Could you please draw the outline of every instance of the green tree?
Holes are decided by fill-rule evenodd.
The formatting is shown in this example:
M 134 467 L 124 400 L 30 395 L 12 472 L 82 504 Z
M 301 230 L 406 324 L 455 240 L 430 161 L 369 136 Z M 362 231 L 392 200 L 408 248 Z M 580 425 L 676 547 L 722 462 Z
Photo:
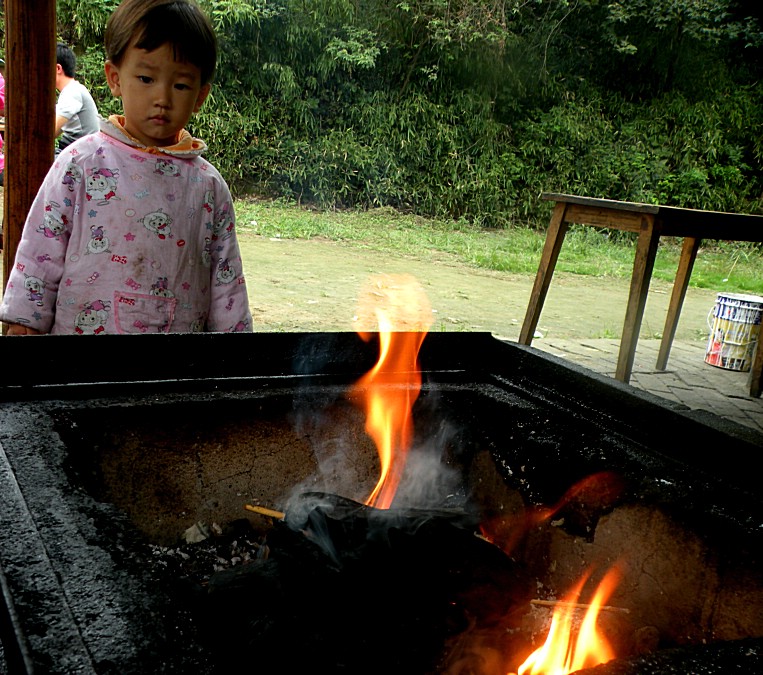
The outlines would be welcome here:
M 628 96 L 652 97 L 677 88 L 694 97 L 712 89 L 719 77 L 727 81 L 729 64 L 738 62 L 737 54 L 746 50 L 753 56 L 763 42 L 759 23 L 754 17 L 740 14 L 737 0 L 629 0 L 625 2 L 603 2 L 592 0 L 584 5 L 572 27 L 573 32 L 581 31 L 580 19 L 600 30 L 601 38 L 590 41 L 588 72 L 595 73 L 596 81 L 605 83 Z M 591 40 L 590 30 L 585 37 Z
M 419 212 L 493 225 L 547 216 L 537 196 L 543 189 L 707 208 L 758 211 L 763 187 L 760 104 L 761 8 L 754 0 L 406 0 L 200 0 L 219 33 L 220 56 L 212 95 L 189 129 L 207 141 L 215 161 L 235 191 L 285 195 L 326 206 L 391 205 Z M 80 74 L 95 93 L 102 114 L 119 109 L 103 80 L 102 30 L 116 0 L 59 0 L 59 35 L 78 50 Z
M 84 53 L 89 48 L 102 44 L 106 21 L 115 8 L 119 4 L 119 0 L 57 0 L 56 8 L 57 14 L 57 25 L 59 38 L 74 49 L 78 53 Z

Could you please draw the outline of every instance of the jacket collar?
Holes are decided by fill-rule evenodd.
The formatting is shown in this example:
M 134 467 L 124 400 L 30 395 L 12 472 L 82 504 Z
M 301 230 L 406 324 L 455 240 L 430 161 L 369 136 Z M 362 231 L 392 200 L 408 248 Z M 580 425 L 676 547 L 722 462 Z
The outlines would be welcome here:
M 127 132 L 124 126 L 125 119 L 123 115 L 112 115 L 106 120 L 101 120 L 101 131 L 107 135 L 128 145 L 152 154 L 164 154 L 180 158 L 189 158 L 199 156 L 207 149 L 207 145 L 202 140 L 193 138 L 187 130 L 183 129 L 179 132 L 175 144 L 168 146 L 146 146 Z

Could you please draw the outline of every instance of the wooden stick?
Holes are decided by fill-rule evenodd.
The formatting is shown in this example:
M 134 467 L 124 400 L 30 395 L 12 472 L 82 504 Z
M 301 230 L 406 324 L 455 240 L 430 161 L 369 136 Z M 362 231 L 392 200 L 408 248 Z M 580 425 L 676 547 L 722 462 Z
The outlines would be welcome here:
M 272 517 L 279 520 L 285 520 L 285 513 L 264 507 L 245 504 L 244 508 L 250 511 L 263 515 L 267 516 Z
M 588 609 L 592 607 L 590 604 L 560 601 L 551 601 L 536 599 L 534 599 L 529 602 L 534 605 L 550 607 L 566 607 L 576 609 Z M 603 605 L 598 608 L 604 611 L 613 611 L 625 613 L 630 613 L 630 609 Z

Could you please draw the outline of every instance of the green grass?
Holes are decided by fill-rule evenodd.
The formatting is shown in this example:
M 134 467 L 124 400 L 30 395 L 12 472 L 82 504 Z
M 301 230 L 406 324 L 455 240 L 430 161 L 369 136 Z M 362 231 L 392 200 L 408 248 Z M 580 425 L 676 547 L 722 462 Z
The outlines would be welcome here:
M 545 224 L 537 228 L 515 227 L 498 230 L 484 230 L 462 222 L 438 221 L 400 213 L 390 208 L 382 208 L 365 211 L 318 211 L 279 201 L 263 201 L 247 199 L 235 202 L 239 229 L 264 236 L 297 239 L 321 238 L 396 255 L 418 258 L 429 257 L 434 253 L 474 267 L 510 273 L 535 275 L 545 240 Z M 689 285 L 724 292 L 763 295 L 763 250 L 758 246 L 743 242 L 704 242 L 695 264 Z M 632 270 L 635 240 L 624 237 L 610 237 L 607 231 L 592 227 L 572 226 L 568 232 L 557 263 L 557 271 L 598 277 L 629 278 Z M 673 282 L 681 248 L 681 239 L 667 238 L 661 241 L 652 278 Z

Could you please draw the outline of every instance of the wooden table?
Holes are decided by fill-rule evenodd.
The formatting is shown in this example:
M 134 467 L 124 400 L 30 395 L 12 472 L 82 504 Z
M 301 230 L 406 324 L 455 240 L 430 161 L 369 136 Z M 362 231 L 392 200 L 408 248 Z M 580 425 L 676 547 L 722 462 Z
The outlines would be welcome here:
M 683 237 L 683 243 L 656 366 L 658 370 L 665 370 L 694 262 L 702 239 L 762 242 L 763 238 L 763 216 L 707 211 L 559 194 L 543 193 L 542 198 L 556 203 L 549 226 L 543 252 L 518 342 L 527 345 L 531 344 L 567 230 L 572 223 L 637 233 L 638 237 L 629 294 L 615 376 L 620 381 L 629 382 L 659 240 L 661 236 Z M 750 396 L 760 396 L 763 365 L 763 348 L 758 347 L 753 360 L 750 378 Z

